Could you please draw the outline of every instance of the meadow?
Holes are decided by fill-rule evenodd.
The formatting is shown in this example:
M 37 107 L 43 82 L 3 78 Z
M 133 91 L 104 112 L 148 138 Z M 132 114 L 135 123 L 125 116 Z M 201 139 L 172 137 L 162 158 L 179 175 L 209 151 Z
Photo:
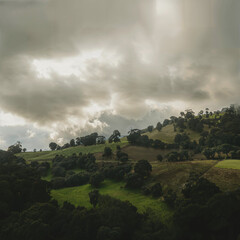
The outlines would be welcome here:
M 230 160 L 225 160 L 218 162 L 218 165 L 217 163 L 216 167 L 221 168 L 235 169 L 239 169 L 240 171 L 240 160 L 236 160 L 228 159 Z
M 22 157 L 27 161 L 47 161 L 51 160 L 57 155 L 70 156 L 75 153 L 75 154 L 79 154 L 80 152 L 84 154 L 87 153 L 99 153 L 103 152 L 105 147 L 110 147 L 115 153 L 117 145 L 121 147 L 128 145 L 128 141 L 125 140 L 118 143 L 110 143 L 102 144 L 87 146 L 78 146 L 67 148 L 62 150 L 52 151 L 32 152 L 19 153 L 15 155 L 21 157 Z
M 153 212 L 157 212 L 159 217 L 163 222 L 167 223 L 171 218 L 173 212 L 161 199 L 153 198 L 152 197 L 143 195 L 139 190 L 129 190 L 124 187 L 124 182 L 116 182 L 109 180 L 105 180 L 99 189 L 100 194 L 106 195 L 110 195 L 112 197 L 119 199 L 123 201 L 128 201 L 138 208 L 138 212 L 142 213 L 149 209 Z M 90 184 L 87 184 L 82 186 L 65 188 L 57 190 L 51 190 L 51 196 L 58 201 L 61 206 L 65 200 L 71 203 L 76 206 L 83 206 L 88 208 L 92 207 L 89 201 L 88 193 L 93 190 Z

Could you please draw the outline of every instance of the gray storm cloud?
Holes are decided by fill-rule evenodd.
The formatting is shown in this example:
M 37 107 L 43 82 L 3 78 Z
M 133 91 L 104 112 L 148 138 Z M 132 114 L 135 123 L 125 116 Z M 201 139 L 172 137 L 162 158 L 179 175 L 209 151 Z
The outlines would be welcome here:
M 102 0 L 72 0 L 22 1 L 0 1 L 0 110 L 18 115 L 31 123 L 52 128 L 60 135 L 67 138 L 81 133 L 96 130 L 108 133 L 118 126 L 122 129 L 128 128 L 134 125 L 141 127 L 145 124 L 155 123 L 181 109 L 176 105 L 174 111 L 174 103 L 179 101 L 190 107 L 199 109 L 207 106 L 216 108 L 230 104 L 239 102 L 240 79 L 239 70 L 240 44 L 239 19 L 240 2 L 236 0 L 201 0 L 134 0 L 130 1 Z M 49 78 L 39 77 L 33 61 L 49 60 L 51 62 L 60 62 L 67 58 L 73 58 L 84 53 L 101 50 L 103 59 L 91 57 L 83 62 L 76 62 L 75 70 L 81 73 L 64 75 L 55 68 L 48 72 Z M 170 107 L 168 111 L 162 110 L 168 102 Z M 149 102 L 155 103 L 154 108 Z

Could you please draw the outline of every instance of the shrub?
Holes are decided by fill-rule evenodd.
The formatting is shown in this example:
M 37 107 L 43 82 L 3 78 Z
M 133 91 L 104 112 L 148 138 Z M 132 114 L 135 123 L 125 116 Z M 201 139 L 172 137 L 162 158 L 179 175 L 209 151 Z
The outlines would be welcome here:
M 139 160 L 135 165 L 134 169 L 135 173 L 136 173 L 143 177 L 144 179 L 144 177 L 148 177 L 150 174 L 152 170 L 152 167 L 150 163 L 146 160 Z
M 96 187 L 96 188 L 100 187 L 101 183 L 104 181 L 104 177 L 103 174 L 102 174 L 98 172 L 93 174 L 92 174 L 90 178 L 90 185 L 91 183 L 92 187 Z
M 143 177 L 140 175 L 136 173 L 129 173 L 126 178 L 126 183 L 125 187 L 128 188 L 140 188 L 143 184 L 144 180 L 143 182 Z
M 51 181 L 51 185 L 53 189 L 57 189 L 64 188 L 65 186 L 65 178 L 63 177 L 55 177 L 57 178 L 53 178 Z
M 65 177 L 66 171 L 63 167 L 54 167 L 52 170 L 52 175 L 55 177 Z
M 106 157 L 107 158 L 112 156 L 112 149 L 109 147 L 105 147 L 104 150 L 103 157 Z
M 154 197 L 158 197 L 162 196 L 163 192 L 162 191 L 162 187 L 160 183 L 155 183 L 151 188 L 151 193 L 153 196 Z
M 160 154 L 157 155 L 157 160 L 160 161 L 164 160 L 163 159 L 162 155 Z

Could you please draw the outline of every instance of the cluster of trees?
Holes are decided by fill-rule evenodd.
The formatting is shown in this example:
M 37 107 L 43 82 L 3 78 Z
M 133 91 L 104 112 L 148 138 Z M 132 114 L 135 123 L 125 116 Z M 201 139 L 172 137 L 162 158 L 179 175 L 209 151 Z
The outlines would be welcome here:
M 38 161 L 31 161 L 30 164 L 31 167 L 37 170 L 38 173 L 42 176 L 46 176 L 50 168 L 50 166 L 49 162 L 44 161 L 44 162 L 39 163 Z
M 206 239 L 231 240 L 235 240 L 239 238 L 240 234 L 239 224 L 240 214 L 240 191 L 222 193 L 217 186 L 206 179 L 190 173 L 189 178 L 182 191 L 182 197 L 177 198 L 175 193 L 170 190 L 163 195 L 161 185 L 157 183 L 151 186 L 145 187 L 145 194 L 151 194 L 156 197 L 163 196 L 166 203 L 175 208 L 171 225 L 165 225 L 149 211 L 142 214 L 138 212 L 136 207 L 126 201 L 124 202 L 109 196 L 102 195 L 96 190 L 89 193 L 89 199 L 94 208 L 88 210 L 84 207 L 76 207 L 66 201 L 61 208 L 55 200 L 51 200 L 49 192 L 51 186 L 48 182 L 41 180 L 40 175 L 34 167 L 26 164 L 23 159 L 15 157 L 12 153 L 8 152 L 0 151 L 0 189 L 1 193 L 0 204 L 0 239 L 9 240 L 16 239 L 35 240 L 56 239 L 73 239 L 98 240 L 115 239 L 137 240 L 155 239 L 184 240 L 197 239 L 202 240 Z M 141 160 L 134 167 L 134 174 L 141 177 L 144 182 L 149 178 L 151 171 L 151 166 L 147 161 Z M 115 175 L 111 170 L 107 171 L 107 169 L 121 168 L 130 175 L 131 165 L 120 164 L 115 166 L 105 166 L 105 174 L 109 176 Z M 76 175 L 71 181 L 78 181 Z
M 22 145 L 20 141 L 17 141 L 16 143 L 8 147 L 8 152 L 10 152 L 14 154 L 16 154 L 22 152 L 22 149 L 25 153 L 26 149 L 27 148 L 22 148 Z
M 51 182 L 51 183 L 54 189 L 59 188 L 75 186 L 79 186 L 88 183 L 91 177 L 91 174 L 96 172 L 98 170 L 98 166 L 96 163 L 96 159 L 94 155 L 92 154 L 84 154 L 80 153 L 79 155 L 74 154 L 71 156 L 67 157 L 60 155 L 56 155 L 54 159 L 52 161 L 52 174 L 53 178 Z M 79 168 L 84 170 L 85 171 L 79 173 L 75 173 L 72 169 Z
M 221 240 L 226 239 L 238 239 L 240 233 L 239 228 L 240 206 L 239 204 L 240 194 L 239 190 L 232 192 L 222 193 L 218 187 L 213 183 L 202 177 L 200 178 L 195 174 L 190 174 L 189 178 L 182 191 L 184 198 L 175 201 L 175 212 L 173 220 L 174 224 L 174 229 L 177 239 L 217 239 Z
M 151 186 L 143 186 L 142 189 L 143 194 L 147 195 L 151 195 L 150 194 L 154 197 L 159 197 L 163 196 L 163 192 L 162 187 L 160 183 L 154 183 L 156 184 L 152 184 Z
M 132 173 L 131 171 L 126 177 L 126 183 L 125 187 L 128 188 L 139 188 L 143 186 L 145 180 L 149 177 L 152 170 L 152 167 L 150 163 L 146 160 L 140 160 L 135 164 L 134 168 L 134 172 Z
M 105 136 L 101 136 L 96 132 L 95 132 L 88 135 L 81 137 L 77 137 L 75 141 L 75 139 L 71 139 L 69 143 L 66 143 L 62 146 L 61 146 L 54 142 L 49 143 L 49 147 L 52 151 L 57 150 L 65 149 L 71 147 L 82 145 L 85 146 L 89 146 L 99 144 L 105 144 L 106 142 L 106 138 Z M 114 130 L 112 135 L 108 138 L 109 143 L 115 142 L 120 142 L 121 133 L 117 130 Z
M 167 157 L 167 161 L 170 162 L 186 161 L 190 160 L 189 152 L 187 150 L 183 150 L 179 152 L 174 151 L 169 153 L 168 153 L 166 157 Z
M 137 129 L 132 129 L 129 133 L 128 137 L 127 135 L 127 140 L 128 140 L 130 144 L 139 146 L 148 147 L 152 147 L 158 149 L 162 149 L 174 147 L 172 144 L 167 144 L 163 142 L 162 141 L 157 139 L 158 140 L 148 139 L 150 138 L 146 135 L 141 135 L 141 130 Z

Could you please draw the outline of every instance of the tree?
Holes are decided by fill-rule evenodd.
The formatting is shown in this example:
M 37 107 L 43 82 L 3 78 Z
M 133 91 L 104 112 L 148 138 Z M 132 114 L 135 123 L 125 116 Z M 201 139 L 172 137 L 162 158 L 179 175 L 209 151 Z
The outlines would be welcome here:
M 144 183 L 143 178 L 142 176 L 136 173 L 129 173 L 126 177 L 126 183 L 125 187 L 128 188 L 140 188 L 143 184 Z
M 105 144 L 106 140 L 105 136 L 98 136 L 96 139 L 96 143 L 99 144 Z
M 161 154 L 158 154 L 157 156 L 157 160 L 161 162 L 163 159 L 163 158 Z
M 193 179 L 189 179 L 185 185 L 185 186 L 182 191 L 183 194 L 185 198 L 192 199 L 190 200 L 194 203 L 201 203 L 201 204 L 205 203 L 214 195 L 221 192 L 220 191 L 220 190 L 216 185 L 205 178 L 201 177 L 202 178 Z
M 54 167 L 52 170 L 52 175 L 55 177 L 65 177 L 66 173 L 66 170 L 62 167 Z
M 70 141 L 70 146 L 73 147 L 76 145 L 75 142 L 74 138 L 73 140 L 72 138 Z
M 144 178 L 149 176 L 152 170 L 152 167 L 150 163 L 146 160 L 140 160 L 135 164 L 134 169 L 135 173 L 136 173 L 143 177 Z
M 169 119 L 165 119 L 163 122 L 162 126 L 164 127 L 168 125 L 168 123 L 169 125 L 171 121 Z
M 55 142 L 51 142 L 49 145 L 49 147 L 52 151 L 56 150 L 57 146 L 58 146 Z
M 27 149 L 25 148 L 23 148 L 23 152 L 25 153 Z
M 100 196 L 99 191 L 95 189 L 96 190 L 94 190 L 90 192 L 89 192 L 88 196 L 89 194 L 89 198 L 90 202 L 93 206 L 95 208 L 98 203 L 99 197 Z
M 127 136 L 127 140 L 132 144 L 136 144 L 138 140 L 141 136 L 141 131 L 138 129 L 131 129 L 128 133 L 130 134 Z
M 103 157 L 106 157 L 107 158 L 112 156 L 112 149 L 109 147 L 105 147 L 104 150 Z
M 159 131 L 161 131 L 162 127 L 162 125 L 159 121 L 156 126 L 156 129 Z
M 153 196 L 154 197 L 158 197 L 162 196 L 163 192 L 162 191 L 162 187 L 160 183 L 155 183 L 151 188 L 151 193 Z
M 101 184 L 104 180 L 104 176 L 100 173 L 97 172 L 97 173 L 92 174 L 90 178 L 90 185 L 91 183 L 92 187 L 96 187 L 96 188 L 100 187 Z
M 170 207 L 174 207 L 176 199 L 177 199 L 177 196 L 175 192 L 171 189 L 170 188 L 165 196 L 164 194 L 164 200 Z
M 19 153 L 22 151 L 22 146 L 20 141 L 19 141 L 13 145 L 9 146 L 8 148 L 8 152 L 10 152 L 14 154 Z
M 109 138 L 109 143 L 115 142 L 116 144 L 116 142 L 120 142 L 121 133 L 117 130 L 114 130 L 113 133 Z
M 225 154 L 226 154 L 227 158 L 229 153 L 232 149 L 232 146 L 229 144 L 223 144 L 219 146 L 218 147 L 219 151 L 220 151 Z
M 216 151 L 216 149 L 214 148 L 205 148 L 202 153 L 206 156 L 207 159 L 214 159 Z
M 152 132 L 154 127 L 151 125 L 149 126 L 147 127 L 149 128 L 147 128 L 149 132 Z

